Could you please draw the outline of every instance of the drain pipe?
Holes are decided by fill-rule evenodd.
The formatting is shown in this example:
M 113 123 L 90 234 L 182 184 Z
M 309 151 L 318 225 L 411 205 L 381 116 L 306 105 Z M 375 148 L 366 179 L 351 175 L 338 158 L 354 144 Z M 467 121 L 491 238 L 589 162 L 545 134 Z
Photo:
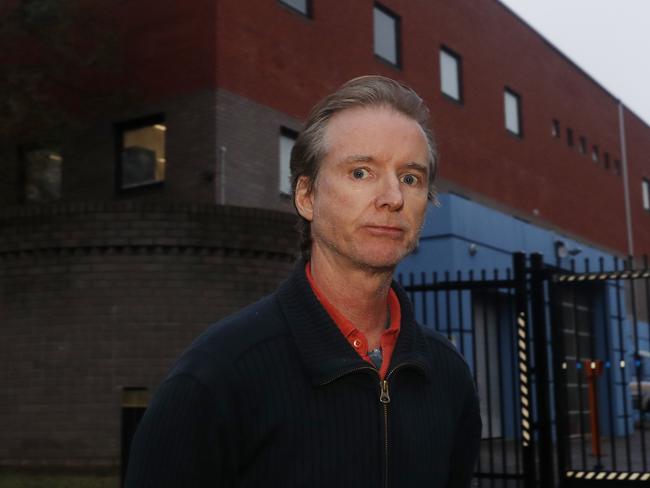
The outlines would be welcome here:
M 626 225 L 627 229 L 628 255 L 633 257 L 634 253 L 633 234 L 630 199 L 628 175 L 628 166 L 626 146 L 626 137 L 625 133 L 623 105 L 619 99 L 618 104 L 619 128 L 619 132 L 621 152 L 621 158 L 623 177 L 624 194 L 625 202 Z

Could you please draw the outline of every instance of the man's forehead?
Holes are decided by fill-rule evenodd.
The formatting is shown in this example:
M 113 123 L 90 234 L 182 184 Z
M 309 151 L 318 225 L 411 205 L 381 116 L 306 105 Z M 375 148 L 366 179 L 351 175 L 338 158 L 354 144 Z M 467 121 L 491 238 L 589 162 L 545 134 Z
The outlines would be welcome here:
M 416 120 L 400 112 L 389 106 L 377 105 L 379 106 L 359 106 L 345 109 L 333 115 L 327 124 L 322 139 L 325 158 L 330 155 L 332 150 L 342 150 L 345 154 L 338 154 L 337 161 L 342 162 L 372 162 L 373 158 L 385 156 L 382 152 L 392 152 L 393 144 L 404 139 L 408 140 L 407 146 L 416 151 L 423 149 L 427 153 L 420 157 L 412 156 L 414 167 L 418 165 L 420 159 L 425 158 L 421 163 L 426 163 L 429 158 L 429 146 L 425 132 Z

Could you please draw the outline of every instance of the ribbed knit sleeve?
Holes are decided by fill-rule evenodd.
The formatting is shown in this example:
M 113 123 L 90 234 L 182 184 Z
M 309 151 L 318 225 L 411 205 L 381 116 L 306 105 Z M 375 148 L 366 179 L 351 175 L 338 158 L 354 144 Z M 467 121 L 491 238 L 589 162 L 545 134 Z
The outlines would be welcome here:
M 480 414 L 479 400 L 475 390 L 472 385 L 466 396 L 462 414 L 454 438 L 450 463 L 450 477 L 446 488 L 470 488 L 471 482 L 479 454 L 482 425 Z
M 133 440 L 126 479 L 126 488 L 202 487 L 211 486 L 217 487 L 230 486 L 226 479 L 223 447 L 219 441 L 219 429 L 217 411 L 217 406 L 209 390 L 195 379 L 186 375 L 178 375 L 169 379 L 162 384 L 145 414 Z

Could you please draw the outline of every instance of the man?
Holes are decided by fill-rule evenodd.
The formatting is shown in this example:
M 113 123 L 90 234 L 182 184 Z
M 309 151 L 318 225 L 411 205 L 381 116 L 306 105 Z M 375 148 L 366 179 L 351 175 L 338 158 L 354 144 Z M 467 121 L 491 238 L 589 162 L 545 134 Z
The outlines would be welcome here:
M 179 360 L 153 400 L 134 439 L 126 486 L 285 487 L 469 487 L 479 446 L 481 423 L 474 385 L 467 365 L 446 338 L 417 324 L 407 296 L 391 277 L 396 266 L 417 244 L 435 174 L 435 150 L 424 103 L 411 89 L 385 77 L 371 76 L 354 79 L 318 104 L 313 110 L 292 151 L 291 166 L 294 203 L 301 220 L 303 258 L 287 281 L 273 294 L 216 324 L 200 337 Z

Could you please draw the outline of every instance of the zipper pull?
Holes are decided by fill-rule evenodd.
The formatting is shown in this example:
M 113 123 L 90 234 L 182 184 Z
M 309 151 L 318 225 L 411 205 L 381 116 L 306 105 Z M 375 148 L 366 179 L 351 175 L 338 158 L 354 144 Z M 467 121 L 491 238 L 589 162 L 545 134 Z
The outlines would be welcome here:
M 383 379 L 385 380 L 380 381 L 380 386 L 381 390 L 380 397 L 380 401 L 381 403 L 386 404 L 390 403 L 390 398 L 389 393 L 388 384 L 387 380 Z

